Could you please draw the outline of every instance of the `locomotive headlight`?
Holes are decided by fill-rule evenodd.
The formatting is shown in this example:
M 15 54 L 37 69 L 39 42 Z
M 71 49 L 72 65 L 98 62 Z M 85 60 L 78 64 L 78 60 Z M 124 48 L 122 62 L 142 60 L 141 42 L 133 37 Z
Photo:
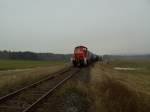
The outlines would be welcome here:
M 87 60 L 88 59 L 84 58 L 84 64 L 87 65 Z

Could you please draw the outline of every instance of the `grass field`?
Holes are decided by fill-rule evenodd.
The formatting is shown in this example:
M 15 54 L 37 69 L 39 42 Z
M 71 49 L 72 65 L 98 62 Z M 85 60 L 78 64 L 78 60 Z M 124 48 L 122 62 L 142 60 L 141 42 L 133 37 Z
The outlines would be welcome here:
M 30 84 L 43 78 L 66 67 L 65 64 L 60 64 L 53 66 L 37 67 L 32 68 L 28 69 L 14 70 L 6 71 L 8 70 L 4 71 L 0 71 L 0 96 L 2 96 L 13 91 Z M 51 64 L 50 61 L 49 63 Z
M 110 64 L 98 62 L 93 66 L 83 68 L 81 72 L 72 79 L 67 82 L 54 96 L 50 97 L 52 104 L 49 105 L 49 110 L 44 112 L 50 112 L 48 111 L 57 112 L 56 110 L 63 110 L 60 112 L 65 112 L 73 108 L 79 111 L 98 112 L 147 112 L 147 110 L 150 110 L 150 60 L 116 60 L 109 63 Z M 6 90 L 15 86 L 20 85 L 26 84 L 28 81 L 32 81 L 38 78 L 42 77 L 47 74 L 53 70 L 55 66 L 49 67 L 34 68 L 35 70 L 28 71 L 20 73 L 12 75 L 2 75 L 0 83 L 0 90 Z M 30 61 L 4 60 L 0 60 L 0 66 L 4 64 L 5 69 L 13 69 L 34 67 L 39 66 L 58 65 L 63 66 L 64 62 L 48 61 Z M 115 70 L 114 67 L 125 67 L 142 68 L 135 70 Z M 56 67 L 55 70 L 56 70 L 60 67 Z
M 48 66 L 62 64 L 66 63 L 63 61 L 40 61 L 26 60 L 0 60 L 0 70 L 5 70 L 14 69 L 18 69 L 31 68 L 41 66 Z
M 82 73 L 78 74 L 75 78 L 76 78 L 76 80 L 68 81 L 68 83 L 64 85 L 64 87 L 60 89 L 60 90 L 55 97 L 54 95 L 51 102 L 55 103 L 50 107 L 56 110 L 62 110 L 62 112 L 65 112 L 71 108 L 74 108 L 79 111 L 82 110 L 82 111 L 95 112 L 147 112 L 150 108 L 150 61 L 148 60 L 117 60 L 113 61 L 109 61 L 111 62 L 109 64 L 105 63 L 98 63 L 89 69 L 87 68 L 83 69 Z M 134 70 L 116 70 L 113 68 L 117 66 L 118 67 L 130 67 L 140 68 L 142 69 Z M 56 105 L 63 105 L 61 108 Z M 70 104 L 74 104 L 75 105 L 70 105 Z M 55 112 L 57 111 L 52 111 Z
M 117 60 L 111 61 L 111 65 L 115 67 L 115 66 L 124 67 L 135 67 L 146 68 L 150 69 L 150 60 L 146 59 L 148 60 L 129 60 L 125 59 L 127 60 Z
M 122 74 L 127 77 L 130 81 L 135 83 L 138 86 L 136 87 L 140 87 L 141 85 L 141 89 L 145 91 L 148 90 L 150 93 L 150 60 L 114 60 L 116 61 L 112 61 L 110 64 L 110 65 L 112 68 L 113 70 L 113 67 L 122 67 L 137 68 L 137 70 L 119 70 L 118 73 L 121 74 Z

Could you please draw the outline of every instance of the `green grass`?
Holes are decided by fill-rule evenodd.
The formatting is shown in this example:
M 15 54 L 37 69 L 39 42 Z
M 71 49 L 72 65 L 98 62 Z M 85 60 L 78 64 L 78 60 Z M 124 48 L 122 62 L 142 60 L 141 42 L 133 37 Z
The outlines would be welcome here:
M 140 68 L 136 70 L 120 70 L 117 72 L 122 74 L 123 72 L 123 75 L 127 76 L 130 81 L 133 82 L 144 91 L 150 91 L 150 60 L 114 60 L 116 61 L 112 61 L 110 65 L 112 68 L 113 70 L 113 67 L 127 67 Z
M 137 106 L 139 112 L 145 112 L 150 109 L 149 107 L 150 103 L 149 100 L 150 102 L 150 60 L 146 59 L 142 59 L 144 60 L 116 60 L 112 61 L 110 65 L 112 66 L 110 67 L 116 67 L 114 66 L 121 67 L 129 67 L 133 68 L 131 67 L 139 68 L 139 69 L 131 71 L 129 70 L 125 70 L 127 71 L 121 70 L 116 73 L 121 75 L 119 76 L 123 75 L 121 76 L 126 76 L 126 79 L 129 85 L 130 85 L 129 87 L 135 88 L 132 90 L 136 90 L 138 97 L 136 100 Z
M 122 67 L 139 67 L 144 68 L 142 67 L 150 69 L 150 60 L 115 60 L 110 63 L 115 67 L 115 66 Z
M 116 61 L 112 61 L 110 65 L 112 66 L 110 67 L 126 67 L 133 68 L 137 68 L 137 70 L 130 71 L 130 70 L 123 71 L 123 69 L 121 72 L 131 73 L 135 75 L 135 74 L 150 75 L 150 60 L 114 60 Z
M 31 68 L 41 66 L 48 66 L 62 64 L 66 63 L 63 61 L 40 61 L 26 60 L 0 60 L 0 70 L 3 70 L 16 69 Z

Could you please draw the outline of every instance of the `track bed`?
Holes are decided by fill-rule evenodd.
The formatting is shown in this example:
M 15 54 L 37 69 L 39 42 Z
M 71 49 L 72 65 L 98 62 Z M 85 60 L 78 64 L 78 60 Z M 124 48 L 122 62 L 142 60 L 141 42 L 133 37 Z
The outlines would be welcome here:
M 34 107 L 40 102 L 44 99 L 59 86 L 61 85 L 79 71 L 79 69 L 77 68 L 70 68 L 66 70 L 64 70 L 62 71 L 54 74 L 49 77 L 47 77 L 37 82 L 23 88 L 9 94 L 0 98 L 0 112 L 26 112 L 31 111 L 33 107 Z

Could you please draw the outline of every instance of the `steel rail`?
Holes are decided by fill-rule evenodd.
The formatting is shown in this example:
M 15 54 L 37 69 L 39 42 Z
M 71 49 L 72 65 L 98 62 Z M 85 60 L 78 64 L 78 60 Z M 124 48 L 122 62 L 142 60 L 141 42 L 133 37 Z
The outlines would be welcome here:
M 45 81 L 50 80 L 56 77 L 57 75 L 54 74 L 58 74 L 60 75 L 65 73 L 71 69 L 71 67 L 70 67 L 66 70 L 63 69 L 61 72 L 61 70 L 51 74 L 52 75 L 56 75 L 54 76 L 49 76 L 38 81 L 24 87 L 13 92 L 9 93 L 8 94 L 1 97 L 0 98 L 0 103 L 2 103 L 2 101 L 6 100 L 11 97 L 25 90 L 38 85 L 39 84 L 44 82 Z M 64 71 L 63 72 L 63 70 L 64 70 Z M 59 72 L 60 72 L 61 73 L 59 73 Z
M 68 80 L 74 75 L 80 71 L 81 70 L 78 70 L 72 74 L 68 76 L 64 79 L 57 83 L 56 85 L 43 95 L 41 97 L 28 107 L 21 112 L 29 112 L 31 110 L 38 104 L 42 101 L 49 95 L 57 88 L 62 85 L 62 84 Z

